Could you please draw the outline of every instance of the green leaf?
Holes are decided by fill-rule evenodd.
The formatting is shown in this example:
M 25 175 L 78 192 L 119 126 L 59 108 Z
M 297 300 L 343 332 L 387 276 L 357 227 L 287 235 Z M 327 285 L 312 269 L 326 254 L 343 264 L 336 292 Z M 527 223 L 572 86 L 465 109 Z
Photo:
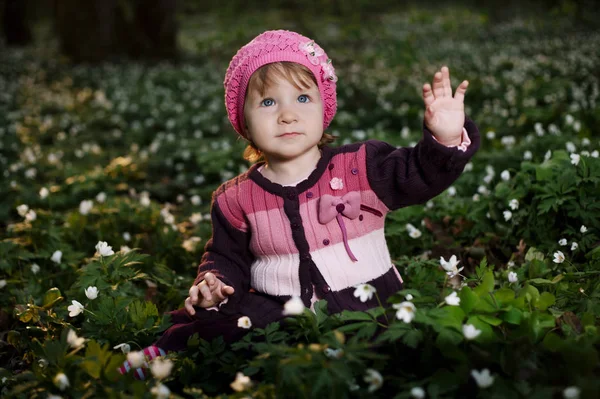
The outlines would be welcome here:
M 488 293 L 493 291 L 495 283 L 494 276 L 492 271 L 489 271 L 484 274 L 482 281 L 478 286 L 473 289 L 473 292 L 480 297 L 489 295 Z
M 469 314 L 475 306 L 479 300 L 479 297 L 472 291 L 470 287 L 466 286 L 461 289 L 459 296 L 460 298 L 460 308 L 466 313 L 464 314 Z
M 43 306 L 46 310 L 52 307 L 57 303 L 64 299 L 62 296 L 61 292 L 58 288 L 54 287 L 46 291 L 46 292 L 43 299 Z
M 522 318 L 522 313 L 519 309 L 512 307 L 501 315 L 501 318 L 508 323 L 516 325 L 520 325 Z
M 555 303 L 555 299 L 554 295 L 548 292 L 543 292 L 540 296 L 538 301 L 536 305 L 538 309 L 539 309 L 543 311 L 547 310 L 547 308 Z
M 560 351 L 565 345 L 565 341 L 562 339 L 556 334 L 552 332 L 549 332 L 544 338 L 543 342 L 542 343 L 543 346 L 550 351 L 555 352 Z
M 553 282 L 551 280 L 539 278 L 533 278 L 535 279 L 531 279 L 527 280 L 527 282 L 535 284 L 553 284 Z
M 493 326 L 497 326 L 501 324 L 502 324 L 502 320 L 496 317 L 485 315 L 478 315 L 479 319 Z
M 416 329 L 412 329 L 408 331 L 402 337 L 402 342 L 406 345 L 412 348 L 416 348 L 418 345 L 423 339 L 423 334 L 421 330 Z
M 493 293 L 494 297 L 499 304 L 500 308 L 508 305 L 515 299 L 515 291 L 509 288 L 501 288 Z
M 372 316 L 365 312 L 361 311 L 351 311 L 345 310 L 341 312 L 340 316 L 340 320 L 343 321 L 373 321 L 373 320 Z
M 525 256 L 525 261 L 529 262 L 534 260 L 535 259 L 543 261 L 544 259 L 544 254 L 536 249 L 535 247 L 530 247 Z

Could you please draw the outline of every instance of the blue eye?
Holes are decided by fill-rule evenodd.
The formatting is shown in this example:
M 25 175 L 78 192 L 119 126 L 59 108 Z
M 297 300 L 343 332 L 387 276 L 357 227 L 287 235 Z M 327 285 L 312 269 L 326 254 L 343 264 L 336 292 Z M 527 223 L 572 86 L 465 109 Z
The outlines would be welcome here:
M 308 103 L 310 101 L 308 96 L 306 95 L 301 95 L 298 97 L 298 101 L 301 103 Z
M 261 102 L 261 104 L 262 106 L 269 107 L 273 105 L 274 105 L 274 100 L 269 98 L 265 99 Z

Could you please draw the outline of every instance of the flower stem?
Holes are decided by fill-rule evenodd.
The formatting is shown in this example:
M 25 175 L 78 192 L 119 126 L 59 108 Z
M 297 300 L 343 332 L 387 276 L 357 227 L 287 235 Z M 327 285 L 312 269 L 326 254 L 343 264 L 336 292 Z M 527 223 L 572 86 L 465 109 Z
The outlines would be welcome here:
M 389 327 L 389 320 L 385 311 L 385 309 L 382 304 L 380 300 L 379 296 L 377 292 L 375 292 L 375 295 L 379 305 L 383 310 L 384 308 L 384 312 L 383 314 L 386 321 Z M 388 327 L 386 326 L 385 326 L 386 328 Z

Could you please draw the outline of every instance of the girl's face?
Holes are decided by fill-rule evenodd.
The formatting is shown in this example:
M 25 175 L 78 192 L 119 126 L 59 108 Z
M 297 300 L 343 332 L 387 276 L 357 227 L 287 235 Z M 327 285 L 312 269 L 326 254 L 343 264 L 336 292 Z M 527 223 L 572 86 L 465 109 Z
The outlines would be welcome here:
M 267 88 L 263 97 L 255 90 L 251 90 L 248 94 L 244 109 L 244 114 L 248 136 L 263 153 L 267 161 L 285 161 L 292 160 L 311 151 L 318 151 L 318 144 L 323 134 L 323 106 L 317 86 L 313 83 L 306 89 L 299 89 L 285 79 L 277 77 L 273 85 Z

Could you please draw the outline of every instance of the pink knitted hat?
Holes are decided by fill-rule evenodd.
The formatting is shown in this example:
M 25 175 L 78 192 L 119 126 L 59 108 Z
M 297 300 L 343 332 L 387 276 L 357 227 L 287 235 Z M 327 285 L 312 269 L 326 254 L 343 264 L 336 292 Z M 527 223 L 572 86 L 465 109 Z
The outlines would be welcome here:
M 336 112 L 337 105 L 336 94 L 336 84 L 337 78 L 331 61 L 323 50 L 312 40 L 294 32 L 283 30 L 263 32 L 240 49 L 232 59 L 227 70 L 224 81 L 225 93 L 225 103 L 229 119 L 237 133 L 245 137 L 244 130 L 244 102 L 249 79 L 256 70 L 266 64 L 282 61 L 288 61 L 298 63 L 308 68 L 315 76 L 323 105 L 323 130 L 328 127 Z

